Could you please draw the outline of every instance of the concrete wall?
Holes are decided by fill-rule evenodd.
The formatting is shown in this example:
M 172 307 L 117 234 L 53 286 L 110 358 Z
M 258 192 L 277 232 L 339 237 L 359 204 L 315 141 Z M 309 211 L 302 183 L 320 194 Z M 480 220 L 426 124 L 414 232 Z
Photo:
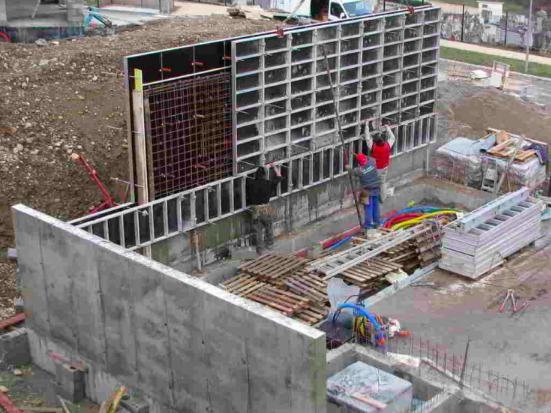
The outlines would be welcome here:
M 136 7 L 159 10 L 162 14 L 171 14 L 174 9 L 174 0 L 100 0 L 99 5 L 101 7 L 105 6 L 114 5 L 132 7 Z
M 7 16 L 7 20 L 18 18 L 30 18 L 33 12 L 36 5 L 36 1 L 32 0 L 24 0 L 16 1 L 4 0 L 5 4 L 5 8 Z
M 351 207 L 354 203 L 348 177 L 345 176 L 275 200 L 272 204 L 276 207 L 276 215 L 274 219 L 274 231 L 276 236 L 292 232 L 294 244 L 287 244 L 287 250 L 282 252 L 291 252 L 298 249 L 309 247 L 315 240 L 311 236 L 311 229 L 322 219 Z M 208 264 L 228 256 L 230 248 L 249 244 L 249 237 L 251 233 L 249 213 L 241 213 L 198 229 L 200 251 L 202 264 Z M 159 262 L 188 271 L 196 266 L 195 248 L 190 244 L 189 234 L 183 234 L 155 244 L 152 248 L 154 259 Z M 422 176 L 426 158 L 427 148 L 421 148 L 393 158 L 388 177 L 392 186 L 402 187 Z M 409 197 L 400 198 L 400 202 L 395 203 L 390 199 L 382 206 L 382 210 L 402 209 L 410 201 L 420 202 L 424 197 L 424 193 L 416 195 L 410 192 Z M 345 222 L 336 222 L 334 231 L 324 231 L 338 234 L 358 223 L 354 215 L 349 225 Z M 297 242 L 297 232 L 304 234 L 303 242 Z
M 7 9 L 6 0 L 0 0 L 0 25 L 3 25 L 7 23 Z
M 22 205 L 13 207 L 22 292 L 24 298 L 30 349 L 34 363 L 52 373 L 55 369 L 48 353 L 52 351 L 87 363 L 86 395 L 95 401 L 105 400 L 118 381 L 149 396 L 153 413 L 184 412 L 240 413 L 247 412 L 326 412 L 326 363 L 325 334 L 256 304 L 234 296 L 206 283 L 121 248 Z
M 67 0 L 67 20 L 70 25 L 80 26 L 84 24 L 85 17 L 84 14 L 84 0 Z

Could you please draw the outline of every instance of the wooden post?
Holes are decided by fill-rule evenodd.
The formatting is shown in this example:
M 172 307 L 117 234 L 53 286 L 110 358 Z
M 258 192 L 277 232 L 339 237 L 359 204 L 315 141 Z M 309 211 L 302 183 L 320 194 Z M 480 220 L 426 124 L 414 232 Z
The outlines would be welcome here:
M 137 185 L 137 203 L 141 205 L 149 202 L 149 187 L 147 165 L 146 135 L 145 124 L 143 89 L 143 78 L 141 70 L 135 69 L 134 78 L 135 76 L 135 87 L 132 92 L 133 106 L 134 127 L 135 131 L 134 136 L 134 146 L 136 157 L 136 164 L 135 162 Z M 151 258 L 151 246 L 147 246 L 139 250 L 145 256 Z M 151 221 L 154 218 L 150 217 Z

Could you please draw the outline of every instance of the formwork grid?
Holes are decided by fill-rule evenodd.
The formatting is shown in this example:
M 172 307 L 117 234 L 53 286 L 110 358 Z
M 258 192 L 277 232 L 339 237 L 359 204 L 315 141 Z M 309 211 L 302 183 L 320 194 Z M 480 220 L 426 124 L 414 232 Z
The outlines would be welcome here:
M 299 29 L 280 37 L 272 34 L 232 42 L 232 66 L 235 110 L 233 122 L 237 162 L 234 173 L 249 169 L 251 165 L 285 159 L 295 153 L 314 151 L 322 147 L 338 144 L 336 116 L 327 71 L 328 66 L 334 83 L 345 140 L 359 136 L 361 123 L 371 121 L 397 129 L 406 122 L 434 112 L 436 94 L 440 23 L 440 9 L 428 9 L 413 13 L 390 16 L 377 16 L 370 19 L 341 22 L 317 28 Z M 422 146 L 420 130 L 411 129 L 404 143 L 394 147 L 394 156 Z
M 233 158 L 231 119 L 231 95 L 230 78 L 228 72 L 168 83 L 149 86 L 144 89 L 145 122 L 147 130 L 149 165 L 152 177 L 152 191 L 151 198 L 159 198 L 209 183 L 226 177 L 232 174 Z
M 219 180 L 141 205 L 84 222 L 74 222 L 77 227 L 130 250 L 135 250 L 234 215 L 248 209 L 245 196 L 246 180 L 252 178 L 255 171 L 251 170 Z M 283 180 L 272 195 L 272 199 L 287 196 L 346 175 L 345 164 L 352 158 L 352 154 L 360 152 L 364 141 L 357 137 L 349 140 L 346 144 L 324 148 L 313 152 L 303 153 L 275 163 L 282 166 Z M 420 140 L 428 144 L 433 135 L 436 122 L 436 114 L 430 114 L 405 124 L 401 131 L 418 130 Z M 406 139 L 406 135 L 397 134 L 397 141 Z
M 247 210 L 245 191 L 247 177 L 259 166 L 272 162 L 282 166 L 283 180 L 272 194 L 273 198 L 286 196 L 346 175 L 345 165 L 350 163 L 354 153 L 365 152 L 366 146 L 361 131 L 364 122 L 372 119 L 390 126 L 396 137 L 392 156 L 396 157 L 435 142 L 437 119 L 434 112 L 441 13 L 440 8 L 422 7 L 411 12 L 407 10 L 372 15 L 365 17 L 288 29 L 281 37 L 276 33 L 253 35 L 160 52 L 160 62 L 148 55 L 133 57 L 132 68 L 153 67 L 159 70 L 148 71 L 143 90 L 215 74 L 230 74 L 232 95 L 230 124 L 232 129 L 233 175 L 163 197 L 143 205 L 75 224 L 80 228 L 131 250 L 141 248 Z M 327 71 L 327 63 L 334 84 L 343 132 L 344 145 L 336 133 L 336 118 Z M 165 73 L 165 69 L 176 75 L 172 78 L 159 78 L 155 73 Z M 204 71 L 195 72 L 196 64 Z M 149 182 L 153 182 L 149 166 Z

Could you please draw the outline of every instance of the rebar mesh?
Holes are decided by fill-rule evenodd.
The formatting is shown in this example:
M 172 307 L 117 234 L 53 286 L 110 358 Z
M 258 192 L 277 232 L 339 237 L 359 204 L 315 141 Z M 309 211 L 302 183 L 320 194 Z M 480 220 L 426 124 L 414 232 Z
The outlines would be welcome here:
M 231 86 L 229 73 L 216 74 L 216 75 L 196 77 L 190 80 L 183 80 L 160 85 L 153 85 L 144 90 L 146 114 L 145 119 L 150 139 L 149 161 L 153 176 L 153 198 L 157 199 L 166 196 L 222 179 L 231 175 L 233 162 L 231 106 Z

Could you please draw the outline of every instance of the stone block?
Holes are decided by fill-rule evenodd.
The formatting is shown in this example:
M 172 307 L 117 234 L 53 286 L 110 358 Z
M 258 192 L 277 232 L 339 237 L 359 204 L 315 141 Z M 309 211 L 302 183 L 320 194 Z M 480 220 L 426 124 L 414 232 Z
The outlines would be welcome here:
M 56 363 L 55 367 L 56 369 L 56 392 L 64 398 L 74 403 L 78 402 L 84 399 L 85 395 L 85 377 L 83 372 L 74 368 L 66 363 Z
M 132 396 L 127 400 L 121 400 L 121 406 L 125 408 L 131 413 L 149 413 L 149 406 L 148 402 L 137 397 Z
M 31 358 L 28 340 L 27 332 L 25 328 L 20 328 L 6 334 L 0 336 L 0 368 L 6 368 L 9 366 L 17 367 L 31 362 Z
M 84 400 L 85 396 L 84 387 L 80 390 L 72 392 L 67 391 L 60 383 L 54 383 L 54 387 L 55 393 L 64 399 L 73 403 L 78 403 Z

